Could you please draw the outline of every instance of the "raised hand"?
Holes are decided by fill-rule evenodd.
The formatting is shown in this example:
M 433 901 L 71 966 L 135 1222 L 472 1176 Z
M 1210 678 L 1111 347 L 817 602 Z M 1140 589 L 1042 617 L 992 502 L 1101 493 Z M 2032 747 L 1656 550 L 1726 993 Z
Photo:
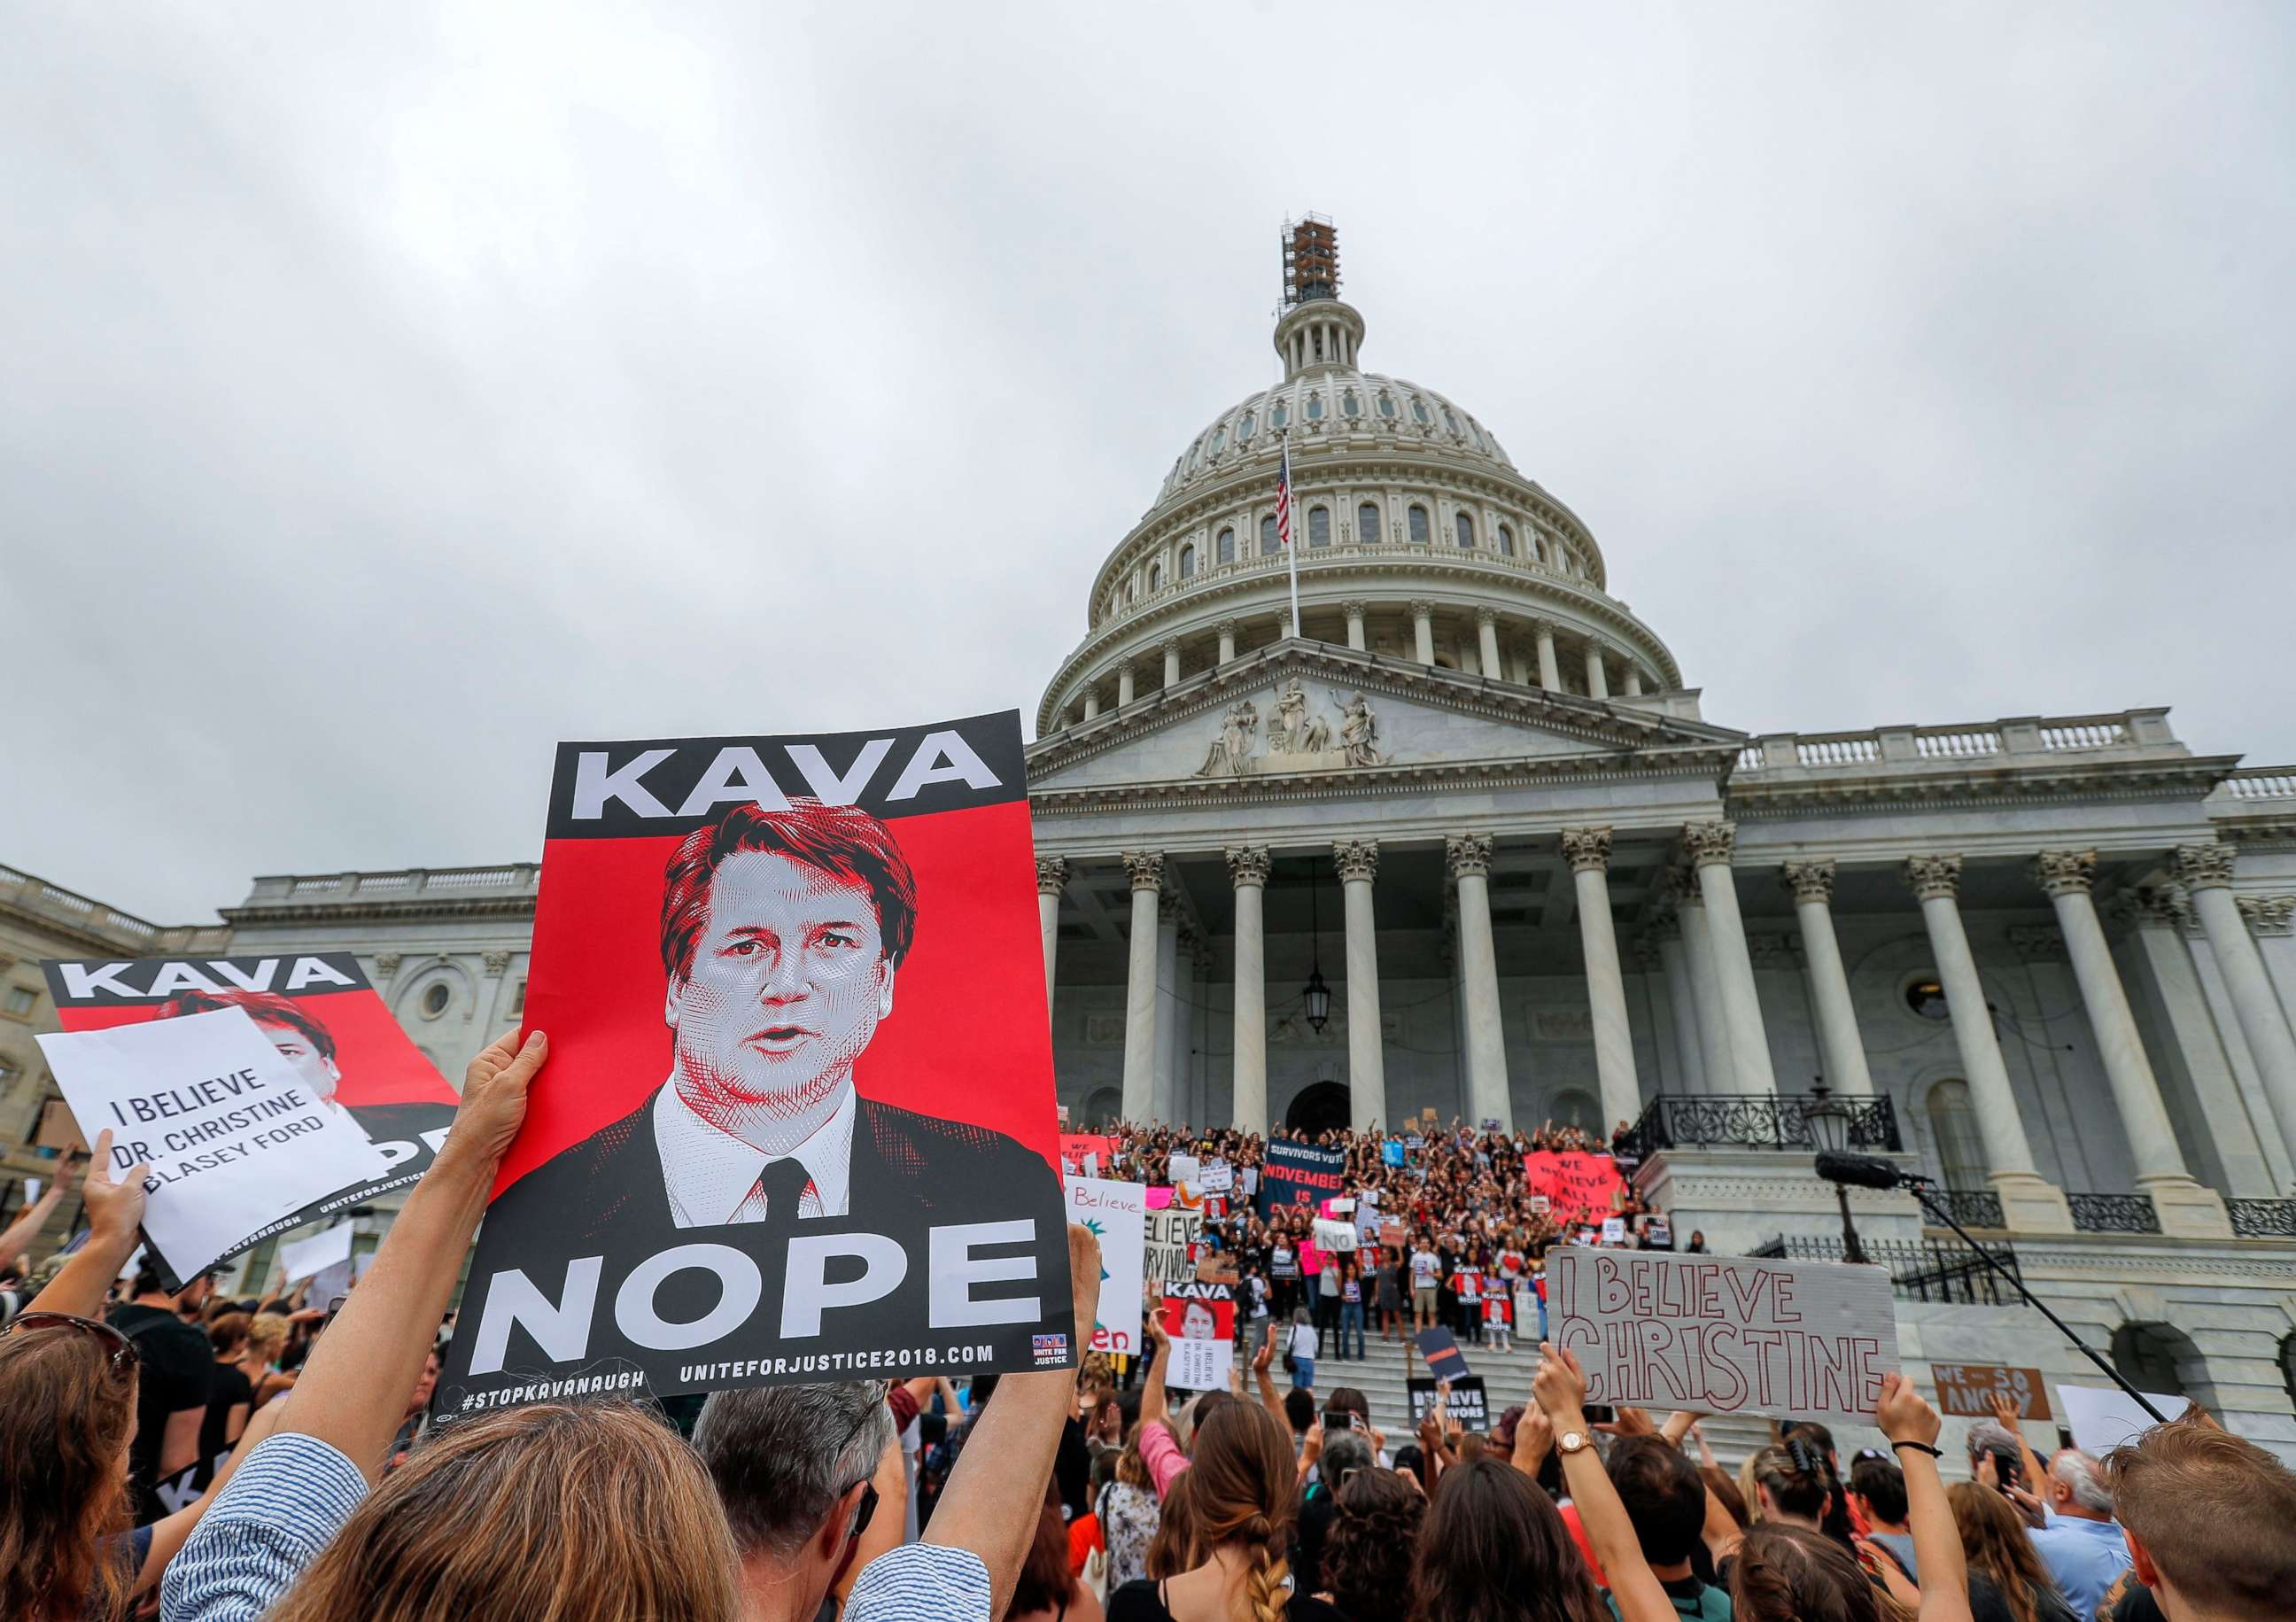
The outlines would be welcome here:
M 1884 1373 L 1875 1414 L 1876 1425 L 1891 1443 L 1905 1440 L 1933 1446 L 1941 1429 L 1941 1418 L 1908 1378 L 1895 1371 Z M 1990 1463 L 1989 1456 L 1980 1461 L 1980 1468 Z
M 1533 1383 L 1533 1397 L 1538 1405 L 1558 1429 L 1584 1429 L 1583 1410 L 1586 1389 L 1585 1372 L 1573 1354 L 1542 1340 L 1540 1348 L 1542 1360 Z
M 548 1056 L 548 1040 L 541 1030 L 534 1030 L 521 1044 L 515 1031 L 508 1032 L 477 1055 L 467 1069 L 462 1098 L 439 1158 L 490 1168 L 498 1165 L 521 1126 L 526 1111 L 529 1085 Z
M 100 1135 L 84 1180 L 83 1194 L 91 1236 L 119 1241 L 134 1234 L 140 1225 L 147 1203 L 144 1180 L 150 1166 L 141 1163 L 127 1169 L 117 1182 L 109 1174 L 113 1134 L 108 1127 Z

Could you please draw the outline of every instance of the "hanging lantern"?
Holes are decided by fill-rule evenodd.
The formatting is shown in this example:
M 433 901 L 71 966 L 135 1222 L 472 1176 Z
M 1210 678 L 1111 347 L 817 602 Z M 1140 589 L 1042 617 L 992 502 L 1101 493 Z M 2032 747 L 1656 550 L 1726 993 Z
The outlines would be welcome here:
M 1330 988 L 1320 973 L 1319 906 L 1319 888 L 1316 883 L 1315 862 L 1311 857 L 1311 973 L 1302 993 L 1307 1020 L 1319 1036 L 1329 1023 L 1332 995 Z

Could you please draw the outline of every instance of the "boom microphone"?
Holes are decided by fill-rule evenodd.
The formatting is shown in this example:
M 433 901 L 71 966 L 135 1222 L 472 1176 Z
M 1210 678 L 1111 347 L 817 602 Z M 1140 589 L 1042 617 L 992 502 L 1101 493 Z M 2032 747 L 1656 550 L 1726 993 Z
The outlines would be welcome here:
M 1899 1190 L 1920 1179 L 1910 1178 L 1891 1163 L 1878 1158 L 1828 1150 L 1815 1157 L 1817 1176 L 1838 1184 L 1888 1191 Z

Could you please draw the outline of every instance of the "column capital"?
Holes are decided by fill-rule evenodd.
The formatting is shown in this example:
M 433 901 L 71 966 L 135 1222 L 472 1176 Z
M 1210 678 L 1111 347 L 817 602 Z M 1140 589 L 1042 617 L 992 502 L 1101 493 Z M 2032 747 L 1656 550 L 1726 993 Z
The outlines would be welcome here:
M 1068 874 L 1068 864 L 1065 858 L 1058 856 L 1037 856 L 1035 861 L 1040 895 L 1058 895 L 1063 890 Z
M 1239 620 L 1232 617 L 1220 619 L 1216 626 L 1216 635 L 1234 640 L 1240 629 Z
M 1796 903 L 1808 901 L 1830 904 L 1837 873 L 1837 864 L 1833 858 L 1814 858 L 1784 863 L 1781 871 Z
M 1446 837 L 1445 850 L 1447 870 L 1454 880 L 1465 876 L 1483 876 L 1488 874 L 1496 840 L 1491 833 L 1464 832 Z
M 1919 855 L 1906 859 L 1902 870 L 1905 881 L 1919 899 L 1956 898 L 1964 860 L 1959 854 Z
M 1564 827 L 1560 833 L 1562 849 L 1573 872 L 1606 871 L 1612 844 L 1613 830 L 1608 826 Z
M 2296 932 L 2296 895 L 2275 895 L 2271 896 L 2243 896 L 2235 897 L 2235 904 L 2252 931 L 2257 934 L 2283 936 Z
M 1177 654 L 1181 649 L 1181 639 L 1176 635 L 1163 638 L 1157 645 L 1160 652 L 1168 655 Z
M 1561 627 L 1550 618 L 1540 617 L 1531 620 L 1531 628 L 1536 637 L 1551 641 L 1557 634 Z
M 1162 852 L 1123 852 L 1120 856 L 1128 876 L 1131 889 L 1135 890 L 1157 890 L 1161 889 L 1165 858 Z
M 1415 619 L 1432 618 L 1435 605 L 1430 600 L 1415 600 L 1409 603 L 1409 611 Z
M 2189 891 L 2215 888 L 2228 888 L 2232 880 L 2235 854 L 2233 847 L 2221 841 L 2178 847 L 2174 855 L 2174 871 L 2178 881 Z
M 1349 618 L 1360 619 L 1366 618 L 1369 610 L 1369 603 L 1363 600 L 1349 600 L 1341 604 L 1344 616 Z
M 1238 888 L 1249 885 L 1264 887 L 1271 872 L 1272 857 L 1270 850 L 1265 847 L 1233 847 L 1226 849 L 1225 856 L 1231 872 L 1232 883 Z
M 1370 881 L 1375 877 L 1379 845 L 1374 840 L 1338 840 L 1333 845 L 1334 860 L 1343 881 Z
M 1499 617 L 1496 610 L 1489 608 L 1478 608 L 1474 612 L 1475 623 L 1479 628 L 1495 627 Z
M 2192 906 L 2179 892 L 2168 887 L 2141 887 L 2133 890 L 2124 890 L 2113 897 L 2108 910 L 2115 923 L 2129 923 L 2140 928 L 2161 928 L 2182 930 L 2193 922 Z
M 1119 676 L 1128 676 L 1134 673 L 1135 668 L 1135 661 L 1128 659 L 1119 662 L 1115 668 Z
M 1695 866 L 1726 865 L 1732 862 L 1734 846 L 1735 823 L 1728 821 L 1702 821 L 1686 824 L 1682 837 Z
M 2051 897 L 2071 894 L 2089 894 L 2092 890 L 2098 854 L 2094 850 L 2044 850 L 2036 856 L 2032 870 L 2038 885 Z

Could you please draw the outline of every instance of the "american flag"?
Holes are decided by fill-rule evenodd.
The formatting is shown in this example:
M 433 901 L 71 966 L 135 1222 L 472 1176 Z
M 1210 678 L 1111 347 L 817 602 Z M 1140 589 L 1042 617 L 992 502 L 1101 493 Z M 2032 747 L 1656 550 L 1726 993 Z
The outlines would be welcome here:
M 1287 434 L 1281 443 L 1279 477 L 1275 500 L 1275 516 L 1279 540 L 1282 546 L 1288 549 L 1292 545 L 1292 517 Z

